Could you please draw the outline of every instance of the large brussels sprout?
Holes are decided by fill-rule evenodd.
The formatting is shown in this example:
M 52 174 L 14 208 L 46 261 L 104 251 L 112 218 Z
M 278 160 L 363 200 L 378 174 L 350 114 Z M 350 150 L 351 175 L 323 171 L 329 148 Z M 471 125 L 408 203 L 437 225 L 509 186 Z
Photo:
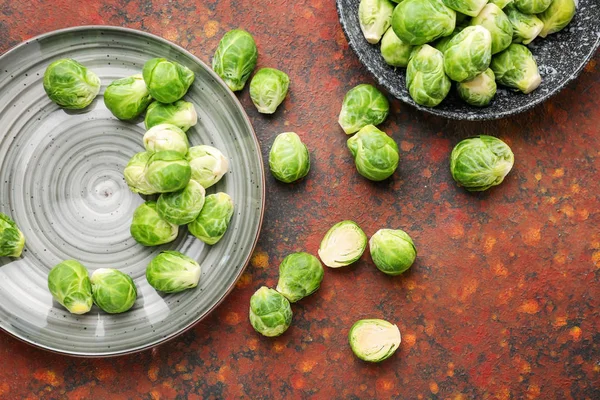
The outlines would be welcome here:
M 146 62 L 143 68 L 143 78 L 152 97 L 158 101 L 164 103 L 172 103 L 182 98 L 187 92 L 195 78 L 194 73 L 188 68 L 176 62 L 168 60 L 164 58 L 155 58 Z
M 197 113 L 193 104 L 183 100 L 179 100 L 171 104 L 165 104 L 158 102 L 154 102 L 150 104 L 147 110 L 145 118 L 145 122 L 146 130 L 158 125 L 165 124 L 175 125 L 183 131 L 186 132 L 197 123 Z
M 289 301 L 282 295 L 275 290 L 263 286 L 254 293 L 250 299 L 249 318 L 252 327 L 259 333 L 265 336 L 270 337 L 280 336 L 288 329 L 292 321 L 292 311 Z
M 91 284 L 87 269 L 76 260 L 66 260 L 53 267 L 49 273 L 48 278 L 48 288 L 53 297 L 71 313 L 76 314 L 84 314 L 90 311 L 93 301 Z
M 354 136 L 347 140 L 347 145 L 354 159 L 357 170 L 361 175 L 368 179 L 375 181 L 380 181 L 386 179 L 392 175 L 397 168 L 399 161 L 399 155 L 398 146 L 392 138 L 372 125 L 368 125 L 363 128 Z
M 361 228 L 354 222 L 349 220 L 345 220 L 336 224 L 332 227 L 328 231 L 321 242 L 318 252 L 319 256 L 325 265 L 332 268 L 337 268 L 349 265 L 353 263 L 359 259 L 365 251 L 367 244 L 367 237 Z
M 512 1 L 514 0 L 489 0 L 490 5 L 491 4 L 495 4 L 497 6 L 501 9 L 503 9 L 508 5 L 514 2 Z
M 261 68 L 254 76 L 251 81 L 249 91 L 251 99 L 259 112 L 265 114 L 273 114 L 277 108 L 283 101 L 287 95 L 290 81 L 288 74 L 273 68 Z
M 177 251 L 163 251 L 151 261 L 147 267 L 146 272 L 146 278 L 149 284 L 156 290 L 166 293 L 177 293 L 192 288 L 197 287 L 201 274 L 201 267 L 195 260 Z
M 434 107 L 441 103 L 448 94 L 451 87 L 451 82 L 444 70 L 444 58 L 442 53 L 438 50 L 428 45 L 423 45 L 413 51 L 407 69 L 406 76 L 407 88 L 412 99 L 418 104 L 429 107 Z
M 468 81 L 461 82 L 457 84 L 457 90 L 460 97 L 466 102 L 471 105 L 480 107 L 487 106 L 495 96 L 497 90 L 497 86 L 495 80 L 495 76 L 492 70 L 488 68 L 487 70 L 473 79 Z
M 526 45 L 532 42 L 537 37 L 544 27 L 544 23 L 535 15 L 524 14 L 517 9 L 514 5 L 510 4 L 504 10 L 513 28 L 513 43 L 521 43 Z
M 158 193 L 165 193 L 177 191 L 183 189 L 189 182 L 191 175 L 191 166 L 181 153 L 174 151 L 160 151 L 153 154 L 150 158 L 148 162 L 146 174 L 147 179 L 151 186 Z
M 324 272 L 323 268 L 319 260 L 313 255 L 303 252 L 293 253 L 285 257 L 279 267 L 279 278 L 276 290 L 285 296 L 291 302 L 295 302 L 313 293 L 319 288 L 323 278 Z
M 495 75 L 497 82 L 505 86 L 522 91 L 525 95 L 536 89 L 541 84 L 541 77 L 535 60 L 528 48 L 520 44 L 511 44 L 508 49 L 494 56 L 490 65 Z
M 389 102 L 383 93 L 373 86 L 368 84 L 361 84 L 348 91 L 344 97 L 341 110 L 339 115 L 338 122 L 346 134 L 353 134 L 368 125 L 378 125 L 385 121 L 389 113 Z
M 213 70 L 220 76 L 232 91 L 237 91 L 242 90 L 256 65 L 258 56 L 258 52 L 255 41 L 250 33 L 240 29 L 235 29 L 226 33 L 220 41 L 212 61 Z
M 539 18 L 544 24 L 543 28 L 539 35 L 545 38 L 547 35 L 558 32 L 565 28 L 572 20 L 576 12 L 576 0 L 553 0 L 545 11 L 538 15 Z
M 206 196 L 204 205 L 200 213 L 196 219 L 188 225 L 188 229 L 195 237 L 208 244 L 213 245 L 221 239 L 227 230 L 234 211 L 234 205 L 230 196 L 225 193 L 217 193 Z
M 488 2 L 488 0 L 443 0 L 444 4 L 450 8 L 465 15 L 473 17 L 477 16 Z
M 415 246 L 410 236 L 402 230 L 380 229 L 370 239 L 369 244 L 371 256 L 377 268 L 381 271 L 389 275 L 399 275 L 409 269 L 416 259 L 417 251 Z
M 76 61 L 71 59 L 60 59 L 50 64 L 46 69 L 43 80 L 43 86 L 45 91 L 51 100 L 60 106 L 69 109 L 82 109 L 88 106 L 92 102 L 99 92 L 101 84 L 100 80 L 97 75 Z
M 456 182 L 470 191 L 483 191 L 500 184 L 511 170 L 514 163 L 514 156 L 508 145 L 499 139 L 489 136 L 481 135 L 476 137 L 463 140 L 455 146 L 451 154 L 450 161 L 450 167 L 452 176 Z
M 349 332 L 349 340 L 350 346 L 354 354 L 362 360 L 370 362 L 380 362 L 392 356 L 399 346 L 401 342 L 401 337 L 400 332 L 397 326 L 381 319 L 364 319 L 356 322 L 351 328 Z
M 390 27 L 384 35 L 381 41 L 381 54 L 387 64 L 396 67 L 406 67 L 408 63 L 413 46 L 403 42 L 400 38 L 398 38 L 391 27 Z
M 155 246 L 171 242 L 176 239 L 178 232 L 178 226 L 170 223 L 161 218 L 157 210 L 157 206 L 155 201 L 149 201 L 138 206 L 134 212 L 130 232 L 133 238 L 139 243 L 145 246 Z
M 143 136 L 143 142 L 147 152 L 152 153 L 163 151 L 173 151 L 178 153 L 182 156 L 186 155 L 188 151 L 189 145 L 188 139 L 186 133 L 175 125 L 167 124 L 160 124 L 149 129 Z
M 0 257 L 20 257 L 22 253 L 25 243 L 25 238 L 14 221 L 10 217 L 0 212 Z
M 91 277 L 92 293 L 94 303 L 104 311 L 111 314 L 122 313 L 129 310 L 134 304 L 137 298 L 137 290 L 135 284 L 130 276 L 118 270 L 109 268 L 101 268 L 94 271 Z
M 553 0 L 514 0 L 514 4 L 522 13 L 529 14 L 537 14 L 541 13 L 547 9 Z
M 360 27 L 365 38 L 369 43 L 375 44 L 379 42 L 382 36 L 391 25 L 392 14 L 396 5 L 388 0 L 361 0 L 359 6 L 358 15 Z
M 141 74 L 131 76 L 113 81 L 106 89 L 104 95 L 104 101 L 106 106 L 116 118 L 123 120 L 131 120 L 140 116 L 152 101 L 151 97 Z
M 190 180 L 186 187 L 180 191 L 169 193 L 165 193 L 161 194 L 157 202 L 157 210 L 161 218 L 175 225 L 184 225 L 192 222 L 197 218 L 205 202 L 205 189 L 197 181 Z
M 192 171 L 191 179 L 195 180 L 199 183 L 206 189 L 217 183 L 224 175 L 228 171 L 229 165 L 227 158 L 216 148 L 206 145 L 197 146 L 191 147 L 188 152 L 187 159 L 191 167 Z
M 471 26 L 466 28 L 453 38 L 448 45 L 444 53 L 444 69 L 449 78 L 455 81 L 460 82 L 472 79 L 486 70 L 489 66 L 491 60 L 492 38 L 490 32 L 485 28 L 481 26 Z
M 139 152 L 130 159 L 124 170 L 124 178 L 130 189 L 132 192 L 139 193 L 146 195 L 150 195 L 156 193 L 155 189 L 151 186 L 146 177 L 146 171 L 148 162 L 152 154 L 148 152 Z
M 507 48 L 512 43 L 513 33 L 512 25 L 507 16 L 499 7 L 493 4 L 487 4 L 479 14 L 471 20 L 471 25 L 480 25 L 487 29 L 490 32 L 492 40 L 492 54 L 495 54 Z
M 442 0 L 405 0 L 395 8 L 392 19 L 392 27 L 396 35 L 404 42 L 411 45 L 421 45 L 449 35 L 454 31 L 456 23 L 456 13 L 445 5 Z
M 271 148 L 269 155 L 269 165 L 272 175 L 278 180 L 285 183 L 290 183 L 298 180 L 306 176 L 310 169 L 310 156 L 307 148 L 296 133 L 292 132 L 286 132 L 278 135 L 275 140 Z

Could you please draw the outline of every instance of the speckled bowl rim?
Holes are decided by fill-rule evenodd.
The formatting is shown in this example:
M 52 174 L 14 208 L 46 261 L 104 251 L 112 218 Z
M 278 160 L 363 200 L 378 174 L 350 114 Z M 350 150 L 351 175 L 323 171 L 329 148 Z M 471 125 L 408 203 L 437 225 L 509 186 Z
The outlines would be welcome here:
M 12 333 L 0 327 L 1 331 L 18 340 L 34 347 L 60 355 L 78 358 L 111 358 L 135 353 L 150 349 L 173 339 L 186 332 L 213 312 L 231 292 L 246 269 L 249 263 L 260 236 L 264 217 L 266 190 L 266 182 L 261 147 L 252 124 L 245 110 L 236 95 L 232 92 L 221 78 L 205 63 L 186 49 L 159 36 L 135 29 L 108 25 L 81 25 L 52 31 L 31 38 L 13 47 L 0 56 L 0 61 L 11 56 L 17 50 L 33 41 L 47 38 L 52 36 L 87 30 L 126 32 L 130 34 L 135 34 L 158 41 L 183 53 L 207 71 L 219 84 L 223 86 L 240 111 L 250 131 L 258 152 L 262 194 L 258 229 L 249 253 L 232 284 L 228 287 L 223 295 L 214 305 L 192 322 L 183 328 L 155 341 L 126 350 L 120 351 L 110 354 L 102 354 L 62 352 L 42 344 L 31 342 Z

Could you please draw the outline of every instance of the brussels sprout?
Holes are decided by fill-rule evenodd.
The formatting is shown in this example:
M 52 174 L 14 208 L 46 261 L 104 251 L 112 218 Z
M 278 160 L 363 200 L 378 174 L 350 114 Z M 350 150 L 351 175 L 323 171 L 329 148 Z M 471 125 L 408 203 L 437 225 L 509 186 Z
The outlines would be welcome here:
M 558 32 L 565 28 L 572 20 L 576 12 L 576 4 L 575 0 L 553 0 L 545 11 L 538 15 L 539 18 L 544 24 L 543 28 L 539 35 L 545 38 L 547 35 Z
M 409 269 L 414 262 L 417 255 L 416 247 L 408 234 L 402 230 L 380 229 L 371 238 L 369 242 L 371 256 L 377 268 L 381 271 L 389 275 L 399 275 Z
M 104 95 L 104 101 L 106 106 L 116 118 L 123 120 L 131 120 L 140 116 L 152 101 L 151 97 L 141 74 L 131 76 L 113 81 L 106 89 Z
M 421 45 L 449 35 L 454 31 L 456 22 L 456 15 L 455 11 L 447 7 L 442 0 L 405 0 L 395 8 L 392 19 L 392 27 L 396 35 L 404 42 L 411 45 Z
M 220 76 L 232 91 L 237 91 L 242 90 L 256 65 L 258 56 L 258 51 L 254 40 L 251 34 L 243 30 L 235 29 L 226 33 L 220 41 L 212 61 L 213 70 Z
M 182 98 L 188 91 L 195 78 L 194 73 L 188 68 L 176 62 L 168 60 L 164 58 L 155 58 L 146 62 L 143 68 L 143 78 L 152 97 L 158 101 L 164 103 L 172 103 Z
M 124 178 L 129 187 L 132 192 L 146 195 L 150 195 L 156 193 L 154 189 L 147 180 L 146 175 L 147 164 L 152 154 L 148 152 L 139 152 L 131 158 L 124 170 Z
M 453 38 L 448 45 L 444 53 L 444 69 L 449 78 L 455 81 L 460 82 L 473 79 L 488 68 L 491 60 L 492 38 L 490 32 L 485 28 L 481 26 L 471 26 L 466 28 Z
M 249 90 L 251 99 L 259 112 L 265 114 L 273 114 L 277 108 L 283 101 L 287 95 L 290 81 L 287 74 L 276 69 L 270 68 L 261 68 L 254 76 L 251 81 Z
M 504 10 L 513 28 L 513 43 L 518 43 L 529 44 L 537 37 L 543 28 L 544 24 L 537 16 L 525 14 L 519 11 L 514 5 L 510 4 Z
M 234 205 L 230 196 L 225 193 L 217 193 L 206 196 L 204 205 L 200 213 L 196 219 L 188 225 L 189 231 L 197 238 L 207 244 L 213 245 L 219 241 L 223 236 L 228 228 L 229 223 L 232 217 L 234 209 Z
M 450 161 L 451 174 L 455 181 L 470 191 L 483 191 L 500 184 L 511 170 L 514 163 L 514 156 L 508 145 L 499 139 L 489 136 L 482 135 L 475 137 L 463 140 L 455 146 L 451 154 Z
M 66 260 L 52 268 L 48 276 L 48 288 L 53 297 L 71 313 L 76 314 L 84 314 L 90 311 L 93 301 L 91 283 L 89 278 L 87 269 L 76 260 Z
M 444 69 L 444 58 L 442 53 L 438 50 L 428 45 L 423 45 L 413 51 L 407 68 L 406 77 L 407 86 L 412 99 L 418 104 L 429 107 L 434 107 L 441 103 L 450 91 L 451 85 L 450 79 L 446 75 Z
M 500 9 L 504 9 L 505 7 L 513 2 L 513 0 L 489 0 L 490 5 L 491 4 L 494 4 L 500 8 Z
M 470 25 L 480 25 L 487 29 L 490 32 L 492 40 L 492 54 L 495 54 L 507 48 L 512 43 L 513 33 L 512 25 L 507 16 L 499 7 L 493 4 L 487 4 L 479 14 L 479 15 L 473 18 Z
M 179 153 L 182 157 L 186 155 L 188 151 L 189 145 L 188 139 L 186 133 L 175 125 L 167 124 L 160 124 L 149 129 L 144 135 L 143 142 L 147 152 L 152 153 L 163 151 L 173 151 Z
M 389 113 L 389 103 L 385 95 L 372 85 L 366 84 L 361 84 L 348 91 L 344 97 L 342 107 L 339 115 L 338 122 L 346 134 L 352 134 L 358 131 L 367 125 L 378 125 L 385 121 Z
M 313 293 L 319 288 L 323 278 L 324 272 L 323 268 L 319 260 L 313 255 L 303 252 L 293 253 L 285 257 L 279 267 L 279 279 L 276 290 L 285 296 L 291 302 L 295 302 Z
M 389 28 L 384 35 L 381 41 L 381 54 L 387 64 L 396 67 L 406 67 L 408 63 L 413 46 L 405 43 L 399 38 L 397 37 L 392 28 Z
M 166 293 L 177 293 L 192 288 L 197 287 L 201 274 L 201 267 L 195 260 L 177 251 L 163 251 L 151 261 L 147 267 L 146 272 L 146 279 L 151 286 L 158 291 Z
M 145 126 L 147 130 L 157 125 L 166 124 L 175 125 L 183 131 L 186 132 L 197 123 L 197 114 L 194 105 L 191 103 L 183 100 L 179 100 L 171 104 L 165 104 L 158 102 L 151 103 L 147 110 L 145 118 Z
M 495 76 L 492 70 L 488 68 L 486 71 L 471 80 L 458 83 L 457 88 L 459 96 L 466 102 L 471 105 L 480 107 L 487 106 L 495 96 L 497 90 L 497 86 L 495 80 Z
M 128 275 L 118 270 L 109 268 L 101 268 L 94 271 L 91 277 L 92 293 L 94 303 L 104 311 L 110 314 L 122 313 L 129 310 L 133 305 L 137 298 L 137 290 L 132 278 Z
M 541 13 L 547 9 L 553 0 L 514 0 L 514 4 L 522 13 L 529 14 L 537 14 Z
M 147 179 L 151 186 L 158 193 L 163 193 L 174 192 L 183 189 L 189 182 L 191 175 L 191 169 L 190 164 L 186 161 L 181 153 L 174 151 L 160 151 L 153 154 L 150 158 L 148 162 L 146 174 Z
M 487 4 L 488 0 L 443 0 L 443 3 L 448 7 L 456 11 L 469 16 L 474 17 L 478 15 L 484 7 Z
M 157 209 L 159 216 L 168 222 L 177 225 L 184 225 L 192 222 L 197 218 L 205 202 L 205 190 L 197 181 L 190 180 L 187 186 L 182 191 L 161 194 L 157 202 Z
M 437 40 L 433 45 L 433 47 L 443 53 L 444 53 L 448 46 L 448 45 L 453 38 L 465 28 L 459 29 L 457 28 L 451 35 L 443 37 Z
M 20 257 L 22 253 L 25 243 L 25 238 L 14 221 L 10 217 L 0 212 L 0 257 Z
M 155 201 L 149 201 L 137 207 L 133 215 L 132 223 L 130 228 L 130 232 L 133 238 L 139 243 L 145 246 L 155 246 L 171 242 L 176 239 L 178 232 L 178 226 L 170 223 L 162 219 L 158 213 L 157 206 Z
M 318 254 L 325 265 L 332 268 L 339 268 L 353 263 L 361 257 L 365 250 L 367 243 L 367 237 L 360 227 L 354 221 L 345 220 L 334 225 L 326 234 L 321 242 Z
M 43 86 L 45 91 L 51 100 L 60 106 L 69 109 L 82 109 L 90 105 L 99 92 L 101 84 L 100 80 L 97 75 L 76 61 L 71 59 L 60 59 L 50 64 L 46 69 L 43 80 Z
M 354 136 L 347 140 L 347 145 L 354 159 L 357 170 L 362 176 L 373 181 L 380 181 L 386 179 L 392 175 L 397 168 L 399 161 L 399 153 L 397 145 L 389 136 L 372 125 L 368 125 L 362 129 Z
M 397 326 L 381 319 L 364 319 L 356 322 L 351 328 L 349 332 L 349 340 L 350 346 L 354 354 L 361 360 L 371 362 L 380 362 L 392 356 L 399 346 L 401 341 L 401 336 Z
M 369 43 L 374 44 L 378 43 L 391 24 L 392 15 L 395 5 L 388 0 L 361 0 L 359 6 L 358 15 L 360 27 L 365 38 Z
M 224 175 L 228 170 L 228 159 L 217 149 L 207 145 L 191 147 L 188 152 L 187 159 L 191 167 L 192 171 L 191 179 L 195 180 L 199 183 L 206 189 L 217 183 Z
M 508 49 L 494 56 L 490 65 L 495 75 L 497 82 L 505 86 L 522 91 L 525 95 L 536 89 L 541 84 L 541 77 L 535 59 L 527 47 L 519 44 L 511 44 Z
M 254 293 L 250 300 L 249 319 L 252 326 L 257 332 L 265 336 L 270 337 L 280 336 L 288 329 L 292 321 L 292 311 L 289 301 L 282 295 L 275 290 L 263 286 Z
M 271 148 L 269 155 L 269 165 L 272 175 L 278 180 L 285 183 L 290 183 L 298 180 L 306 176 L 310 169 L 310 156 L 307 148 L 296 133 L 292 132 L 286 132 L 278 135 L 275 140 Z

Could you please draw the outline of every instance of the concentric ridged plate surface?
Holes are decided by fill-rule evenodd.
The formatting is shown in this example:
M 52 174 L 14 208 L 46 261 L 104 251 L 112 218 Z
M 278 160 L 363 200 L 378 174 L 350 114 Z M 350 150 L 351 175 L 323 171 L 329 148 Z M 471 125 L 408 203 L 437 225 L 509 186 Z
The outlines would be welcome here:
M 186 51 L 160 38 L 137 31 L 107 27 L 81 27 L 52 33 L 30 40 L 0 57 L 0 211 L 13 217 L 27 238 L 26 249 L 21 259 L 0 258 L 0 328 L 25 341 L 58 352 L 87 356 L 104 356 L 130 352 L 151 346 L 178 334 L 210 312 L 231 289 L 247 263 L 259 233 L 264 203 L 264 175 L 259 148 L 251 126 L 240 104 L 208 67 Z M 200 122 L 188 132 L 191 145 L 209 144 L 221 149 L 230 159 L 230 172 L 207 193 L 226 192 L 233 198 L 236 209 L 228 231 L 219 243 L 211 247 L 194 238 L 182 226 L 176 242 L 153 248 L 142 247 L 131 238 L 129 231 L 133 210 L 145 200 L 127 189 L 122 172 L 130 157 L 142 149 L 143 124 L 120 122 L 105 107 L 102 94 L 112 80 L 141 72 L 144 62 L 153 57 L 164 57 L 178 61 L 195 71 L 196 79 L 185 99 L 195 104 Z M 71 315 L 53 300 L 47 289 L 47 275 L 52 266 L 65 259 L 77 259 L 92 271 L 104 267 L 117 268 L 133 277 L 140 295 L 131 312 L 111 316 L 94 307 L 90 313 L 82 316 Z M 100 96 L 84 111 L 64 111 L 50 101 L 43 90 L 42 80 L 45 69 L 52 61 L 66 57 L 75 59 L 97 73 L 103 83 Z M 160 295 L 145 280 L 145 267 L 158 252 L 167 249 L 178 250 L 199 261 L 203 269 L 199 287 L 179 294 Z

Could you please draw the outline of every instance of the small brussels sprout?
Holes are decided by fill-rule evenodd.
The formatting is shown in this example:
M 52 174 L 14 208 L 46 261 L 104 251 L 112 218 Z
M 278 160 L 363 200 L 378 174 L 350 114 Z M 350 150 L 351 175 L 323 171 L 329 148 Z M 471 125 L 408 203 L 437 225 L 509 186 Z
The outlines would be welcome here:
M 521 43 L 526 45 L 532 42 L 539 35 L 545 25 L 537 16 L 533 15 L 525 14 L 519 11 L 514 5 L 510 4 L 504 10 L 513 28 L 513 43 Z
M 466 28 L 453 38 L 448 45 L 444 53 L 444 69 L 449 78 L 455 81 L 460 82 L 472 79 L 483 72 L 489 67 L 491 59 L 492 39 L 490 32 L 485 28 L 481 26 L 471 26 Z
M 188 91 L 195 78 L 194 73 L 188 68 L 176 62 L 168 60 L 164 58 L 155 58 L 146 62 L 143 68 L 143 78 L 150 94 L 153 98 L 162 103 L 172 103 L 182 98 Z
M 226 33 L 220 41 L 212 61 L 212 68 L 224 81 L 232 91 L 237 91 L 242 90 L 256 65 L 258 56 L 258 52 L 255 41 L 250 33 L 240 29 L 235 29 Z
M 504 9 L 505 7 L 513 2 L 513 0 L 489 0 L 490 5 L 491 4 L 494 4 L 500 8 L 500 9 Z
M 411 45 L 422 45 L 434 41 L 439 38 L 450 35 L 455 30 L 456 19 L 456 15 L 455 11 L 447 7 L 442 0 L 404 0 L 395 8 L 392 19 L 392 27 L 396 35 L 404 42 Z
M 53 297 L 72 314 L 84 314 L 90 311 L 93 301 L 91 284 L 87 269 L 76 260 L 66 260 L 53 267 L 49 273 L 48 278 L 48 288 Z
M 157 210 L 161 218 L 175 225 L 184 225 L 192 222 L 197 218 L 205 202 L 205 189 L 197 181 L 190 180 L 187 186 L 182 191 L 161 194 L 157 202 Z
M 318 254 L 325 265 L 332 268 L 337 268 L 349 265 L 353 263 L 359 259 L 365 251 L 367 244 L 367 237 L 360 227 L 354 221 L 345 220 L 334 225 L 326 234 L 321 242 Z
M 538 15 L 538 17 L 544 24 L 543 28 L 539 35 L 544 38 L 548 35 L 558 32 L 565 28 L 572 20 L 576 12 L 576 4 L 575 0 L 553 0 L 545 11 Z
M 511 44 L 508 49 L 494 56 L 490 65 L 495 75 L 497 82 L 507 87 L 522 91 L 525 95 L 538 88 L 541 82 L 541 77 L 535 60 L 532 54 L 528 48 L 520 44 Z
M 163 193 L 174 192 L 183 189 L 189 182 L 191 175 L 191 169 L 190 164 L 186 161 L 181 153 L 174 151 L 160 151 L 153 154 L 150 158 L 148 162 L 146 174 L 147 179 L 151 186 L 158 193 Z
M 497 86 L 495 80 L 495 76 L 492 70 L 488 68 L 486 71 L 469 81 L 461 82 L 457 84 L 457 90 L 460 97 L 468 104 L 481 107 L 487 106 L 495 96 L 497 90 Z
M 374 44 L 378 43 L 391 24 L 392 15 L 395 5 L 388 0 L 361 0 L 359 6 L 358 15 L 360 27 L 365 38 L 369 43 Z
M 408 63 L 413 47 L 414 46 L 404 43 L 401 39 L 397 37 L 392 28 L 389 28 L 384 35 L 381 41 L 381 54 L 387 64 L 396 67 L 406 67 Z
M 175 125 L 183 131 L 186 132 L 197 123 L 197 113 L 193 104 L 183 100 L 179 100 L 171 104 L 165 104 L 158 102 L 154 102 L 150 104 L 147 110 L 145 118 L 145 126 L 147 130 L 157 125 L 166 124 Z
M 132 192 L 147 195 L 151 195 L 156 193 L 154 189 L 147 180 L 146 175 L 147 164 L 152 154 L 148 152 L 139 152 L 130 159 L 124 170 L 124 178 L 129 187 Z
M 60 59 L 50 64 L 46 69 L 43 80 L 43 86 L 45 91 L 51 100 L 60 106 L 69 109 L 82 109 L 90 105 L 99 92 L 101 84 L 100 80 L 97 75 L 76 61 L 71 59 Z
M 176 239 L 178 232 L 178 226 L 170 223 L 161 218 L 157 210 L 157 206 L 155 201 L 149 201 L 137 207 L 133 215 L 132 223 L 130 228 L 130 232 L 133 238 L 139 243 L 145 246 L 155 246 L 171 242 Z
M 514 4 L 522 13 L 529 14 L 538 14 L 544 12 L 550 5 L 553 0 L 514 0 Z
M 191 167 L 192 171 L 191 179 L 195 180 L 199 183 L 206 189 L 217 183 L 224 175 L 228 171 L 229 165 L 227 158 L 216 148 L 206 145 L 197 146 L 191 147 L 188 152 L 187 159 Z
M 354 159 L 357 170 L 364 177 L 373 181 L 380 181 L 388 178 L 394 173 L 398 166 L 399 160 L 399 155 L 398 146 L 392 138 L 372 125 L 368 125 L 362 129 L 354 136 L 347 140 L 347 145 Z
M 192 288 L 197 287 L 201 274 L 201 267 L 195 260 L 177 251 L 162 251 L 148 265 L 146 271 L 146 279 L 151 286 L 158 291 L 166 293 L 177 293 Z
M 25 243 L 25 238 L 14 221 L 10 217 L 0 212 L 0 257 L 20 257 L 22 253 Z
M 488 0 L 443 0 L 444 4 L 448 7 L 456 11 L 469 16 L 474 17 L 478 15 L 484 7 L 487 4 Z
M 444 70 L 444 58 L 442 53 L 438 50 L 428 45 L 424 45 L 415 49 L 412 54 L 407 68 L 406 77 L 407 86 L 411 97 L 417 104 L 429 107 L 434 107 L 441 103 L 448 94 L 451 87 L 451 82 Z
M 291 324 L 293 315 L 289 301 L 282 295 L 275 290 L 263 286 L 254 293 L 250 300 L 249 319 L 252 326 L 258 333 L 268 337 L 274 337 L 279 336 L 285 332 Z
M 290 81 L 288 74 L 273 68 L 261 68 L 254 76 L 251 81 L 249 91 L 251 99 L 259 112 L 265 114 L 273 114 L 277 108 L 283 101 L 287 95 Z
M 207 244 L 212 245 L 216 244 L 223 236 L 227 230 L 234 211 L 234 205 L 230 196 L 225 193 L 217 193 L 206 196 L 204 205 L 200 213 L 196 219 L 188 225 L 189 232 L 200 240 Z
M 313 293 L 319 288 L 324 276 L 324 270 L 319 260 L 313 255 L 303 252 L 293 253 L 285 257 L 279 267 L 279 278 L 276 290 L 287 298 L 291 302 L 295 302 Z
M 144 135 L 143 142 L 147 152 L 152 153 L 163 151 L 173 151 L 178 153 L 182 156 L 186 155 L 189 148 L 189 143 L 186 133 L 175 125 L 167 124 L 160 124 L 149 129 Z
M 116 118 L 123 120 L 131 120 L 140 116 L 152 101 L 151 97 L 141 74 L 131 76 L 113 81 L 106 89 L 104 95 L 104 101 L 106 106 Z
M 357 132 L 365 126 L 370 125 L 378 125 L 384 122 L 389 113 L 389 104 L 388 100 L 383 93 L 373 86 L 368 84 L 361 84 L 348 91 L 344 97 L 341 110 L 337 121 L 347 135 Z
M 269 155 L 269 165 L 272 175 L 278 180 L 285 183 L 289 183 L 294 182 L 306 176 L 310 169 L 310 156 L 307 148 L 296 133 L 292 132 L 286 132 L 278 135 L 275 140 L 271 148 Z
M 350 346 L 354 354 L 361 360 L 371 362 L 380 362 L 388 358 L 394 354 L 401 342 L 401 337 L 400 332 L 397 326 L 381 319 L 364 319 L 356 322 L 351 328 L 349 332 L 349 340 Z
M 450 159 L 450 167 L 452 176 L 456 182 L 470 191 L 483 191 L 500 184 L 511 170 L 514 163 L 514 156 L 509 146 L 499 139 L 489 136 L 481 135 L 476 137 L 466 139 L 457 144 L 452 151 Z
M 445 52 L 451 40 L 463 30 L 464 28 L 460 29 L 456 29 L 453 33 L 448 36 L 443 37 L 437 40 L 433 45 L 433 47 L 443 53 Z
M 490 32 L 492 40 L 492 54 L 495 54 L 506 49 L 512 42 L 513 34 L 512 25 L 507 16 L 499 7 L 493 4 L 487 4 L 479 14 L 479 15 L 473 18 L 470 25 L 479 25 L 484 27 Z
M 109 268 L 101 268 L 94 271 L 91 277 L 92 293 L 94 303 L 104 311 L 110 314 L 122 313 L 129 310 L 134 304 L 137 298 L 137 290 L 132 278 L 128 275 L 118 270 Z
M 389 275 L 399 275 L 409 269 L 416 259 L 417 253 L 416 248 L 412 240 L 408 234 L 402 230 L 380 229 L 371 238 L 369 242 L 371 256 L 377 268 L 381 271 Z

